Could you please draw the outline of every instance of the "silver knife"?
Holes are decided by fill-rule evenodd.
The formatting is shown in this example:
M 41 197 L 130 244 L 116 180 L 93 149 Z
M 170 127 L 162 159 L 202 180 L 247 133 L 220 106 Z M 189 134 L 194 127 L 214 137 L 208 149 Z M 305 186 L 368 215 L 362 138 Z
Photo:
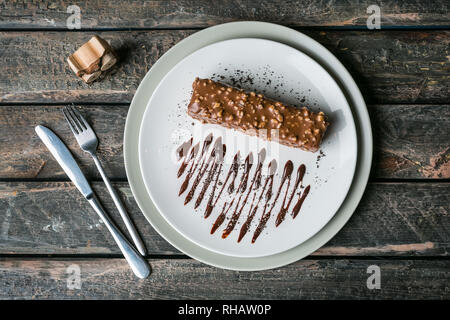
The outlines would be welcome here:
M 70 152 L 63 142 L 49 129 L 43 126 L 39 125 L 34 128 L 37 134 L 78 189 L 88 201 L 104 222 L 132 269 L 136 276 L 143 279 L 147 277 L 150 273 L 150 267 L 147 262 L 129 242 L 115 225 L 111 219 L 104 210 L 75 160 Z

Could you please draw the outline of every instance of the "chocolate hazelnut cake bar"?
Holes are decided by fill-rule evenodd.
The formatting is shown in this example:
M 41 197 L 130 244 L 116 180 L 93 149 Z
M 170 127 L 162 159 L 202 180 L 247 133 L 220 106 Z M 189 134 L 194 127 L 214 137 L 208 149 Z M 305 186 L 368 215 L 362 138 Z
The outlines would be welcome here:
M 267 140 L 272 140 L 284 145 L 314 152 L 318 150 L 324 134 L 329 124 L 323 112 L 315 113 L 304 107 L 299 109 L 266 98 L 262 95 L 253 92 L 247 93 L 242 90 L 230 87 L 212 80 L 196 78 L 193 84 L 193 93 L 188 108 L 188 114 L 193 118 L 199 120 L 203 123 L 218 124 L 225 127 L 235 129 L 250 135 L 256 135 Z

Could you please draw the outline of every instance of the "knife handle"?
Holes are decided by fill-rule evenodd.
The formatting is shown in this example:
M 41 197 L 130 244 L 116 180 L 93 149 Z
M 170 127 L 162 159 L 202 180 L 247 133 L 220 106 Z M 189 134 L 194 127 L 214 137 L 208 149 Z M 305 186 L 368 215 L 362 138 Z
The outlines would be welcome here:
M 150 267 L 147 262 L 134 248 L 128 241 L 121 232 L 114 224 L 110 218 L 106 213 L 94 193 L 88 200 L 91 205 L 104 222 L 120 249 L 136 276 L 142 279 L 146 278 L 150 273 Z

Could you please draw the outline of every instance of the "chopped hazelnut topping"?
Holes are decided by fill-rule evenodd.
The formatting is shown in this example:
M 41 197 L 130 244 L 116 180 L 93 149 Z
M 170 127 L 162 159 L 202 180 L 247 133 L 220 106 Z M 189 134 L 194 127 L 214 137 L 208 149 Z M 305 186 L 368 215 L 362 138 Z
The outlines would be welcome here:
M 253 92 L 246 93 L 241 89 L 236 89 L 208 80 L 197 79 L 193 85 L 194 92 L 188 107 L 188 114 L 192 117 L 205 123 L 219 124 L 225 127 L 244 131 L 248 134 L 258 136 L 266 140 L 273 140 L 288 146 L 297 147 L 310 151 L 317 151 L 328 124 L 323 112 L 314 113 L 303 107 L 299 109 L 291 106 L 287 106 L 280 102 L 267 99 L 260 94 Z
M 234 117 L 233 116 L 232 114 L 228 114 L 225 116 L 225 120 L 229 122 L 230 121 L 232 121 Z
M 284 119 L 282 115 L 280 114 L 279 113 L 276 117 L 279 122 L 283 122 Z

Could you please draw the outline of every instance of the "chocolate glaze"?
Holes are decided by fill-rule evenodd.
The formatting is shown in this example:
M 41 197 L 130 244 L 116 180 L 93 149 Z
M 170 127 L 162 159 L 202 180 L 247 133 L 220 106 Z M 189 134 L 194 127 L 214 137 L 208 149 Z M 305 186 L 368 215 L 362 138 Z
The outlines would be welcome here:
M 297 189 L 304 176 L 305 172 L 305 168 L 306 169 L 304 164 L 301 164 L 298 169 L 297 171 L 297 175 L 293 190 L 292 191 L 287 204 L 285 207 L 285 203 L 287 192 L 287 190 L 280 211 L 277 216 L 276 221 L 275 223 L 277 227 L 283 222 L 286 214 L 289 208 L 294 196 Z M 289 189 L 289 185 L 288 183 L 288 187 Z
M 252 154 L 250 153 L 246 158 L 245 160 L 244 171 L 241 178 L 238 188 L 236 191 L 236 195 L 239 194 L 239 196 L 238 201 L 236 206 L 238 206 L 241 200 L 243 192 L 245 192 L 245 191 L 247 187 L 248 177 L 252 166 L 252 162 L 251 160 Z M 211 230 L 212 235 L 223 222 L 229 210 L 233 205 L 236 198 L 236 196 L 232 199 L 231 203 L 227 206 L 227 203 L 224 204 L 221 214 L 217 217 L 216 221 L 215 221 Z
M 288 186 L 289 188 L 290 179 L 293 169 L 293 164 L 291 160 L 288 160 L 284 168 L 282 179 L 275 198 L 269 211 L 267 213 L 266 210 L 266 205 L 265 207 L 259 223 L 255 231 L 252 239 L 252 243 L 254 243 L 259 236 L 263 229 L 264 229 L 267 222 L 270 217 L 271 213 L 274 208 L 279 197 L 282 189 L 287 179 L 289 182 L 288 181 Z M 287 187 L 286 192 L 286 194 L 288 189 Z

